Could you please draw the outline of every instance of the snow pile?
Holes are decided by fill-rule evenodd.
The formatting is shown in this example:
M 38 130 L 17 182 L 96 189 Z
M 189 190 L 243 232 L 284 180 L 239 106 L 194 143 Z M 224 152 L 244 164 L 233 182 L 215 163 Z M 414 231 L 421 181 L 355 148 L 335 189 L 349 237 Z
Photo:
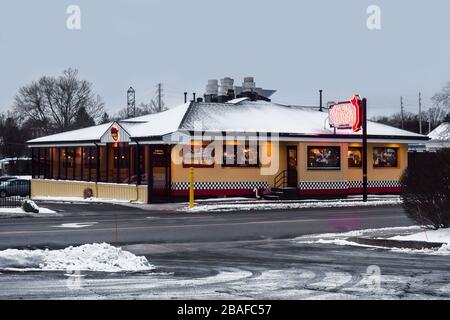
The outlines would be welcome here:
M 59 216 L 61 215 L 52 210 L 51 209 L 39 207 L 39 213 L 26 212 L 20 207 L 16 207 L 18 208 L 0 208 L 0 218 L 4 217 L 44 217 Z
M 109 272 L 121 272 L 125 271 L 132 272 L 153 270 L 154 266 L 150 264 L 145 257 L 139 257 L 131 253 L 102 242 L 101 244 L 88 244 L 76 247 L 70 247 L 60 250 L 26 250 L 8 249 L 0 252 L 0 270 L 31 271 L 60 271 L 75 270 L 86 271 Z
M 279 210 L 296 209 L 319 208 L 355 207 L 383 206 L 388 205 L 398 205 L 402 203 L 402 201 L 399 197 L 395 199 L 377 200 L 365 202 L 361 201 L 351 201 L 347 200 L 337 201 L 316 201 L 308 202 L 310 201 L 298 202 L 282 202 L 276 203 L 270 202 L 266 203 L 262 201 L 261 203 L 238 203 L 220 204 L 198 205 L 191 209 L 186 207 L 180 209 L 177 211 L 198 212 L 223 212 L 232 211 L 265 210 Z
M 46 196 L 36 196 L 38 197 L 33 197 L 34 200 L 39 201 L 47 201 L 56 203 L 60 202 L 61 203 L 71 202 L 72 203 L 113 203 L 124 204 L 129 203 L 132 201 L 130 200 L 108 199 L 92 197 L 88 198 L 78 197 L 68 197 Z M 79 182 L 73 181 L 70 182 L 73 183 L 77 183 Z M 138 203 L 140 202 L 135 202 Z
M 388 249 L 394 252 L 409 253 L 419 253 L 437 255 L 450 255 L 450 229 L 429 230 L 424 231 L 423 227 L 415 226 L 409 227 L 398 227 L 371 229 L 358 230 L 342 233 L 332 233 L 308 235 L 299 237 L 294 240 L 298 243 L 305 244 L 331 244 L 343 246 L 354 246 L 374 248 L 383 248 Z M 386 238 L 384 239 L 403 241 L 420 241 L 436 243 L 445 243 L 439 249 L 418 249 L 396 248 L 388 248 L 372 245 L 361 244 L 347 240 L 353 237 Z

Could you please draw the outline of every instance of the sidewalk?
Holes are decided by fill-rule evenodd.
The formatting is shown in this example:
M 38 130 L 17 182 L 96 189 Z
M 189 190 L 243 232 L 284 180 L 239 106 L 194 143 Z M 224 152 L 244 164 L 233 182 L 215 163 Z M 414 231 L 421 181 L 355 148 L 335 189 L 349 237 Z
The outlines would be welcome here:
M 132 203 L 128 201 L 118 201 L 94 198 L 86 199 L 73 197 L 69 198 L 45 197 L 33 198 L 37 201 L 71 203 L 106 203 L 141 209 L 148 211 L 187 212 L 221 212 L 263 210 L 284 210 L 308 208 L 358 207 L 377 206 L 401 205 L 402 202 L 399 196 L 394 196 L 390 195 L 386 196 L 370 195 L 367 203 L 362 201 L 362 196 L 354 196 L 344 199 L 332 199 L 326 200 L 320 199 L 292 200 L 267 200 L 251 198 L 221 198 L 199 199 L 195 200 L 195 207 L 190 210 L 188 202 L 152 204 L 136 203 Z

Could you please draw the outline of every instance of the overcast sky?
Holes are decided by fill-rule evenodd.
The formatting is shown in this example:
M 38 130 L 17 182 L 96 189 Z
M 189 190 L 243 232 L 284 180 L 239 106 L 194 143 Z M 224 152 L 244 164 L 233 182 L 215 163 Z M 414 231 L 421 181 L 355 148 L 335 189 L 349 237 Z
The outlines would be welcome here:
M 344 99 L 356 92 L 368 98 L 370 116 L 396 112 L 399 108 L 400 95 L 404 95 L 406 111 L 417 111 L 418 92 L 422 91 L 426 108 L 430 103 L 429 98 L 450 80 L 450 0 L 417 1 L 405 0 L 388 1 L 344 0 L 340 1 L 258 0 L 152 0 L 74 0 L 70 1 L 56 0 L 2 0 L 0 6 L 0 110 L 6 110 L 11 105 L 18 88 L 43 75 L 58 75 L 67 67 L 79 68 L 81 77 L 92 82 L 96 91 L 104 99 L 108 111 L 113 113 L 126 105 L 126 91 L 130 85 L 136 89 L 137 103 L 146 102 L 153 97 L 156 84 L 162 82 L 165 88 L 165 101 L 169 107 L 183 102 L 183 91 L 203 93 L 207 79 L 231 76 L 240 85 L 244 76 L 254 76 L 258 86 L 278 90 L 272 101 L 283 103 L 305 105 L 318 104 L 318 89 L 324 89 L 324 100 Z M 70 30 L 66 27 L 67 7 L 73 3 L 81 8 L 81 30 Z M 366 25 L 367 7 L 373 3 L 381 8 L 381 30 L 369 30 Z

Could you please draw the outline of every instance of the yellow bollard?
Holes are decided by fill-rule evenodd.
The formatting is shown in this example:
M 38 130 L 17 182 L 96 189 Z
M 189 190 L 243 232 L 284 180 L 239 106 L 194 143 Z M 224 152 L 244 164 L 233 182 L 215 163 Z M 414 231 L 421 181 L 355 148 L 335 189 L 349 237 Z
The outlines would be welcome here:
M 192 167 L 190 167 L 189 172 L 189 208 L 194 208 L 194 168 Z

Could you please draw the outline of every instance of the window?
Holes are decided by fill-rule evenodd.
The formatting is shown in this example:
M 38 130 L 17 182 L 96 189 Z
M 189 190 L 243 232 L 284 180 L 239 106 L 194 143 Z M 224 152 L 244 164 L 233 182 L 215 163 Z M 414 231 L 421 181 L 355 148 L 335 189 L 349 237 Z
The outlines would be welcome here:
M 259 167 L 258 154 L 258 145 L 257 141 L 253 141 L 237 142 L 235 141 L 231 143 L 230 142 L 223 144 L 223 167 Z
M 203 142 L 202 144 L 196 143 L 198 144 L 192 144 L 183 148 L 183 167 L 186 168 L 192 167 L 199 168 L 214 168 L 214 158 L 215 154 L 214 149 L 214 145 L 209 142 Z
M 348 150 L 348 167 L 351 168 L 361 168 L 362 166 L 362 148 L 360 147 L 349 147 Z
M 377 147 L 373 149 L 373 167 L 376 168 L 393 167 L 397 167 L 398 165 L 398 148 L 393 148 Z
M 340 170 L 340 147 L 332 146 L 308 146 L 308 169 L 315 170 L 315 169 L 334 170 Z

